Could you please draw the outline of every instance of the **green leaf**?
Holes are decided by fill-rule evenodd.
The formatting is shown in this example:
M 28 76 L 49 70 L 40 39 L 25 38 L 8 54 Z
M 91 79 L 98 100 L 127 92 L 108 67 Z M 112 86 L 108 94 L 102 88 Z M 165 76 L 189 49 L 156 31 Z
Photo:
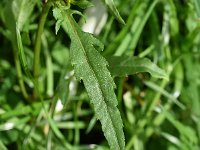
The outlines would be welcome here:
M 193 3 L 195 7 L 197 15 L 198 15 L 199 18 L 200 16 L 200 1 L 198 0 L 193 0 Z
M 164 94 L 162 95 L 166 97 L 173 102 L 182 109 L 183 109 L 183 110 L 187 108 L 180 102 L 178 101 L 176 97 L 165 90 L 161 88 L 159 88 L 161 87 L 149 81 L 144 82 L 145 84 L 145 85 L 159 93 Z
M 38 0 L 13 0 L 12 5 L 13 15 L 14 13 L 15 19 L 16 20 L 19 30 L 21 31 L 25 23 L 29 20 L 30 20 L 29 17 L 30 16 L 37 1 Z
M 7 37 L 12 43 L 13 50 L 14 54 L 15 63 L 17 71 L 17 75 L 20 79 L 19 80 L 19 84 L 24 97 L 27 99 L 28 99 L 28 94 L 25 88 L 24 82 L 22 78 L 23 74 L 22 75 L 21 67 L 19 61 L 17 43 L 18 45 L 17 41 L 16 28 L 17 28 L 20 30 L 22 30 L 24 26 L 27 22 L 31 13 L 36 2 L 36 0 L 30 0 L 32 1 L 26 0 L 10 0 L 5 2 L 7 3 L 3 9 L 2 14 L 3 21 L 6 27 L 9 31 Z
M 31 117 L 29 116 L 19 119 L 17 118 L 12 118 L 6 122 L 0 124 L 0 131 L 4 131 L 13 129 L 19 126 L 23 125 L 31 119 Z
M 66 13 L 59 8 L 54 8 L 54 12 L 61 13 L 63 16 L 65 25 L 63 25 L 64 30 L 67 32 L 71 39 L 70 54 L 71 62 L 74 67 L 75 71 L 75 75 L 78 80 L 82 80 L 85 86 L 87 92 L 89 96 L 94 107 L 95 112 L 96 116 L 101 122 L 103 131 L 106 138 L 111 149 L 116 150 L 122 150 L 125 146 L 123 129 L 123 125 L 119 110 L 117 108 L 117 104 L 118 104 L 116 96 L 114 90 L 115 85 L 110 73 L 107 68 L 107 62 L 99 53 L 96 48 L 103 50 L 103 44 L 89 33 L 85 33 L 81 30 L 79 26 L 74 20 L 69 9 Z
M 124 20 L 123 20 L 118 11 L 113 1 L 114 0 L 104 0 L 106 4 L 112 12 L 113 13 L 115 17 L 120 23 L 125 24 Z
M 56 21 L 55 30 L 56 34 L 57 34 L 63 21 L 63 18 L 61 13 L 58 12 L 60 11 L 55 11 L 55 9 L 53 10 L 53 14 L 54 18 L 58 21 Z
M 150 73 L 153 77 L 159 78 L 163 78 L 168 79 L 168 77 L 164 70 L 160 69 L 156 64 L 152 63 L 149 59 L 145 58 L 132 57 L 122 56 L 114 56 L 107 58 L 107 59 L 109 63 L 109 67 L 108 68 L 113 76 L 125 76 L 135 74 L 142 72 L 146 72 Z
M 187 149 L 193 149 L 192 147 L 198 143 L 197 133 L 189 126 L 184 124 L 176 118 L 169 112 L 164 109 L 166 108 L 161 107 L 161 111 L 163 112 L 167 119 L 178 131 L 180 135 L 180 139 L 182 140 L 182 144 L 185 145 L 189 146 L 188 147 Z
M 83 9 L 85 9 L 94 5 L 90 2 L 86 0 L 82 0 L 80 1 L 72 1 L 71 3 L 78 6 Z
M 26 23 L 30 20 L 29 17 L 30 16 L 35 5 L 37 1 L 35 0 L 10 0 L 8 1 L 7 1 L 5 6 L 2 11 L 3 12 L 2 15 L 3 21 L 8 30 L 11 32 L 9 36 L 10 40 L 12 40 L 13 43 L 16 43 L 16 26 L 21 31 Z
M 129 28 L 126 32 L 121 38 L 120 36 L 121 41 L 120 42 L 119 41 L 120 45 L 116 44 L 115 54 L 116 56 L 120 56 L 124 54 L 128 55 L 132 54 L 132 52 L 136 47 L 138 43 L 139 37 L 140 39 L 141 34 L 144 29 L 145 25 L 147 22 L 155 7 L 159 1 L 160 0 L 155 0 L 149 5 L 148 6 L 145 2 L 144 4 L 141 0 L 140 9 L 144 11 L 135 12 L 136 14 L 135 19 L 127 22 L 127 29 L 129 26 Z M 131 14 L 130 16 L 132 16 Z
M 0 141 L 0 149 L 3 150 L 7 150 L 6 146 L 1 142 L 3 141 Z
M 24 50 L 22 41 L 19 29 L 17 27 L 16 29 L 16 33 L 17 37 L 16 41 L 17 39 L 18 52 L 21 64 L 27 76 L 31 79 L 33 78 L 30 72 L 26 58 Z
M 37 89 L 38 89 L 38 85 L 34 78 L 32 76 L 28 67 L 28 65 L 24 51 L 22 42 L 20 33 L 18 28 L 16 28 L 17 39 L 17 43 L 19 51 L 19 55 L 21 63 L 26 74 L 32 81 L 34 85 L 36 88 Z M 39 96 L 40 100 L 42 104 L 42 106 L 45 112 L 46 116 L 48 120 L 48 122 L 51 128 L 54 132 L 57 137 L 62 141 L 64 141 L 64 138 L 62 134 L 58 128 L 55 124 L 55 121 L 51 118 L 47 112 L 43 98 L 39 91 L 37 91 L 37 93 Z M 63 142 L 68 149 L 71 149 L 71 145 L 65 141 L 66 142 Z

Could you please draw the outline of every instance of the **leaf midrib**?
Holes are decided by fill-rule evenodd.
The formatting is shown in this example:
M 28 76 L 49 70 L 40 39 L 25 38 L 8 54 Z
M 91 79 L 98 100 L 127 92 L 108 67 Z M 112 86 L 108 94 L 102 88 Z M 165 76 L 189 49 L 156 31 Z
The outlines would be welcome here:
M 104 102 L 107 109 L 105 110 L 109 113 L 106 114 L 108 114 L 110 119 L 112 123 L 113 129 L 115 129 L 115 127 L 111 116 L 109 110 L 108 112 L 108 107 L 105 101 L 104 95 L 102 89 L 101 84 L 100 84 L 98 79 L 96 78 L 96 74 L 93 68 L 90 64 L 88 59 L 87 58 L 87 52 L 86 54 L 85 50 L 83 52 L 85 56 L 87 63 L 93 73 L 93 75 L 98 84 L 98 88 L 99 86 L 100 91 L 103 96 L 104 101 L 102 102 Z M 74 27 L 73 23 L 73 19 L 72 21 L 71 16 L 70 17 L 68 13 L 67 12 L 67 17 L 74 32 L 74 36 L 75 35 L 79 38 L 77 38 L 82 48 L 85 49 L 81 41 L 79 35 Z M 120 148 L 119 144 L 120 146 L 119 142 L 120 144 L 117 134 L 118 133 L 114 130 L 115 131 L 114 133 L 117 138 L 118 145 Z

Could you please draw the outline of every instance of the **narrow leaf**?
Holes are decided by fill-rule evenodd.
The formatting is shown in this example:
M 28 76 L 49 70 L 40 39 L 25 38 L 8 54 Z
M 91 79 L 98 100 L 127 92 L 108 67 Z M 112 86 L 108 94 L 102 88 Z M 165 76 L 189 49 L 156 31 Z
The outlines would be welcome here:
M 164 96 L 166 97 L 173 102 L 182 109 L 185 110 L 186 109 L 185 105 L 180 102 L 176 97 L 168 92 L 164 89 L 161 88 L 157 85 L 149 81 L 147 81 L 143 83 L 145 84 L 145 85 L 159 93 L 160 93 Z
M 115 17 L 120 23 L 125 24 L 124 20 L 123 20 L 118 11 L 113 1 L 114 0 L 104 0 L 106 4 L 112 12 L 113 13 Z
M 200 19 L 200 1 L 198 0 L 193 0 L 193 3 L 195 7 L 197 14 L 197 15 Z
M 114 56 L 107 58 L 107 59 L 109 63 L 109 67 L 108 68 L 113 76 L 125 76 L 139 73 L 143 72 L 147 72 L 151 74 L 154 77 L 159 78 L 163 78 L 168 79 L 168 77 L 164 70 L 160 69 L 156 64 L 152 63 L 149 59 L 145 58 L 132 57 L 122 56 Z
M 7 150 L 6 146 L 4 145 L 2 141 L 0 141 L 0 149 L 3 150 Z
M 19 55 L 21 63 L 26 74 L 32 81 L 34 85 L 36 88 L 37 89 L 38 89 L 38 85 L 34 78 L 32 76 L 28 67 L 28 65 L 26 57 L 24 51 L 22 42 L 20 33 L 18 28 L 16 28 L 17 39 L 17 43 L 19 51 Z M 71 149 L 71 145 L 65 141 L 64 140 L 64 138 L 62 134 L 58 128 L 55 124 L 55 122 L 50 116 L 47 111 L 45 107 L 45 104 L 42 96 L 38 90 L 37 91 L 38 96 L 39 94 L 39 98 L 41 102 L 43 109 L 45 112 L 45 114 L 48 120 L 48 122 L 51 128 L 54 132 L 57 137 L 62 141 L 63 141 L 65 142 L 63 142 L 68 149 Z
M 25 23 L 29 20 L 30 20 L 29 17 L 30 16 L 37 1 L 38 0 L 13 0 L 12 5 L 13 14 L 14 14 L 16 22 L 17 22 L 19 30 L 21 31 Z
M 78 6 L 83 9 L 85 9 L 94 5 L 90 2 L 86 0 L 81 0 L 83 1 L 72 1 L 71 3 Z
M 70 52 L 71 62 L 74 67 L 75 71 L 75 75 L 77 79 L 82 80 L 85 86 L 87 92 L 94 106 L 96 117 L 100 120 L 104 134 L 109 144 L 111 149 L 116 150 L 123 150 L 125 146 L 123 129 L 123 125 L 119 110 L 117 108 L 117 100 L 115 95 L 114 90 L 115 85 L 111 76 L 107 68 L 107 62 L 100 54 L 97 50 L 96 47 L 101 50 L 103 50 L 103 46 L 101 42 L 88 33 L 84 33 L 79 26 L 74 20 L 69 9 L 66 13 L 59 8 L 54 8 L 53 12 L 61 13 L 63 16 L 65 25 L 63 25 L 64 29 L 68 34 L 70 36 L 71 40 Z

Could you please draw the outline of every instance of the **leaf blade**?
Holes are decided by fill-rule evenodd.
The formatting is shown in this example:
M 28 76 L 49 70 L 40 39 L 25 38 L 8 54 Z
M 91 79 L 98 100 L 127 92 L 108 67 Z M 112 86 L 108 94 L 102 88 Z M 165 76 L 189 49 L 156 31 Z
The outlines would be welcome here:
M 30 16 L 37 1 L 35 0 L 16 0 L 12 2 L 12 5 L 13 13 L 15 17 L 18 27 L 20 31 L 23 29 L 24 24 L 28 21 L 29 17 Z
M 144 58 L 135 57 L 119 56 L 114 56 L 107 58 L 107 59 L 109 63 L 109 67 L 108 67 L 110 71 L 113 76 L 125 76 L 133 74 L 136 74 L 142 72 L 146 72 L 150 73 L 153 77 L 157 78 L 161 78 L 168 79 L 168 75 L 161 69 L 149 60 L 150 59 Z
M 117 100 L 114 91 L 115 84 L 107 68 L 108 63 L 100 54 L 97 50 L 96 46 L 103 51 L 103 47 L 102 43 L 92 36 L 91 34 L 82 32 L 78 25 L 71 16 L 68 11 L 67 16 L 64 12 L 60 12 L 63 16 L 65 22 L 67 26 L 64 26 L 64 31 L 65 29 L 71 39 L 70 54 L 71 58 L 71 62 L 74 67 L 76 79 L 83 80 L 84 85 L 94 107 L 95 113 L 98 119 L 100 120 L 104 134 L 112 150 L 113 149 L 124 149 L 125 146 L 123 129 L 123 125 L 119 110 L 117 108 Z M 60 9 L 54 7 L 54 11 L 60 11 Z
M 124 20 L 123 20 L 118 11 L 113 1 L 114 0 L 104 0 L 106 4 L 114 15 L 115 17 L 120 23 L 125 24 Z

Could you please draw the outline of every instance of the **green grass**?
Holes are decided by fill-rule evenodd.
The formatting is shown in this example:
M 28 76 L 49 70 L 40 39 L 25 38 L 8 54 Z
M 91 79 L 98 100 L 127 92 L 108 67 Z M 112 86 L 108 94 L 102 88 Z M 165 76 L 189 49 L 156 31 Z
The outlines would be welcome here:
M 50 150 L 75 149 L 86 150 L 93 149 L 160 150 L 200 150 L 200 144 L 200 19 L 200 5 L 199 0 L 144 0 L 107 0 L 104 4 L 107 8 L 107 19 L 98 35 L 92 35 L 82 31 L 81 26 L 85 24 L 83 15 L 90 2 L 84 0 L 73 2 L 68 7 L 66 2 L 59 0 L 55 1 L 50 0 L 45 4 L 38 0 L 0 0 L 0 111 L 0 150 L 12 149 L 23 150 Z M 99 7 L 94 3 L 93 7 Z M 72 17 L 70 13 L 76 13 Z M 86 17 L 86 22 L 90 19 Z

